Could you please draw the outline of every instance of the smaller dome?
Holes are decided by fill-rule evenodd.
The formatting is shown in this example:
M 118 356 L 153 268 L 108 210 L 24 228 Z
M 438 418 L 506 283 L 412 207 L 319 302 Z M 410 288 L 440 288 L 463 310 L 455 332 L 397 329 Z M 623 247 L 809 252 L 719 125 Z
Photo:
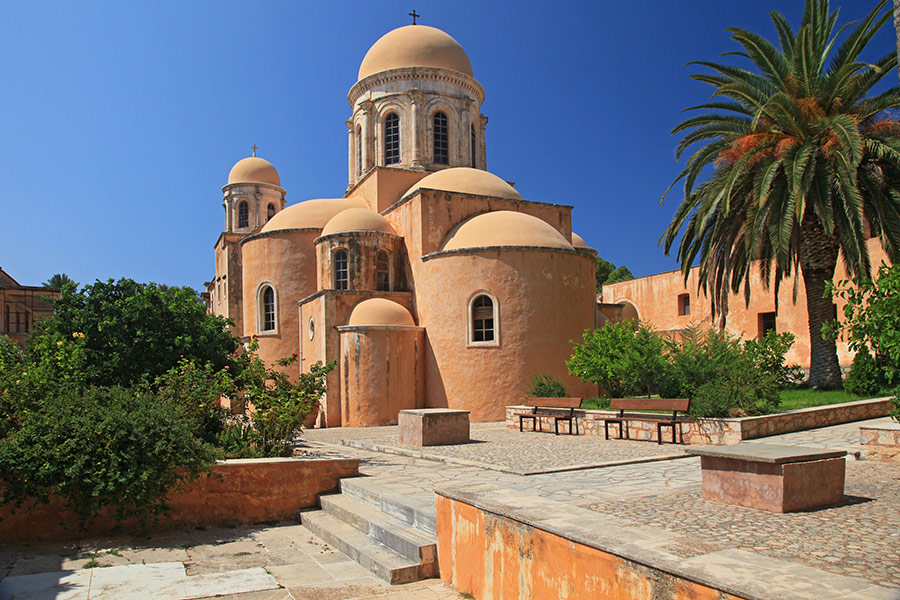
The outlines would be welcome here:
M 349 208 L 340 212 L 328 221 L 322 232 L 323 236 L 335 233 L 357 231 L 376 231 L 395 234 L 395 230 L 389 221 L 382 215 L 368 208 Z
M 572 246 L 575 248 L 584 248 L 589 249 L 589 247 L 581 236 L 574 232 L 572 232 Z
M 351 208 L 365 207 L 365 201 L 353 198 L 338 198 L 336 199 L 313 199 L 291 205 L 274 215 L 263 227 L 261 231 L 263 232 L 287 229 L 296 229 L 311 228 L 322 229 L 336 214 Z
M 373 44 L 362 61 L 358 75 L 358 80 L 379 72 L 391 69 L 416 66 L 445 68 L 474 76 L 471 62 L 461 45 L 448 34 L 439 29 L 422 25 L 409 25 L 390 31 Z
M 349 326 L 415 326 L 415 323 L 409 311 L 401 305 L 393 301 L 382 298 L 371 298 L 358 303 L 352 310 L 348 322 Z
M 546 247 L 572 250 L 573 248 L 557 230 L 543 220 L 528 214 L 511 211 L 495 211 L 477 215 L 462 222 L 451 231 L 444 244 L 442 251 L 467 248 L 511 246 L 516 247 Z
M 277 171 L 273 165 L 264 159 L 253 156 L 242 159 L 232 167 L 228 177 L 228 184 L 241 183 L 265 183 L 280 186 L 280 178 Z
M 517 200 L 522 200 L 522 196 L 508 183 L 499 177 L 486 171 L 469 167 L 456 167 L 440 170 L 425 177 L 415 184 L 405 193 L 404 197 L 419 189 L 424 188 Z

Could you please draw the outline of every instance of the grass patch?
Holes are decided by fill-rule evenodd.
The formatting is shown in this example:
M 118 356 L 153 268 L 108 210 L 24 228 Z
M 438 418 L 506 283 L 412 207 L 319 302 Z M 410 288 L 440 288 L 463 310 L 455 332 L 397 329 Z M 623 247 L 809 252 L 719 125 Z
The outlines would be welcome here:
M 842 390 L 816 390 L 809 388 L 799 388 L 795 389 L 781 390 L 781 403 L 779 407 L 779 411 L 785 411 L 834 404 L 844 403 L 879 397 L 890 394 L 882 394 L 864 397 L 851 394 Z

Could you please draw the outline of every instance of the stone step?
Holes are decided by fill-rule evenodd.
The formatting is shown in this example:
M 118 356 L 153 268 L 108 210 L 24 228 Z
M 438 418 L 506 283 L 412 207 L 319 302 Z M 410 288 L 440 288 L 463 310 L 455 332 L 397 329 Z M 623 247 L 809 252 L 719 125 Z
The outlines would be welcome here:
M 325 512 L 351 525 L 369 537 L 408 558 L 419 562 L 424 573 L 432 572 L 435 577 L 437 573 L 436 535 L 425 532 L 386 514 L 377 508 L 341 494 L 319 496 L 319 500 L 322 508 Z
M 417 581 L 426 577 L 421 574 L 421 566 L 418 562 L 401 555 L 369 537 L 351 525 L 340 520 L 324 511 L 301 512 L 301 521 L 303 525 L 326 542 L 350 557 L 366 569 L 393 585 Z
M 429 493 L 427 498 L 405 495 L 379 484 L 371 478 L 361 477 L 341 479 L 341 490 L 343 494 L 355 500 L 370 505 L 388 515 L 416 528 L 436 536 L 435 498 L 433 493 Z

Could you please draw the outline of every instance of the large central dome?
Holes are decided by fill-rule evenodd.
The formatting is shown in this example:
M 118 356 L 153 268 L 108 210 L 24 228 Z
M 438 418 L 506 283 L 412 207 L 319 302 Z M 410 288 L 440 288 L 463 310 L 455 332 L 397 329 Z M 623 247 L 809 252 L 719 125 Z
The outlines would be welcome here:
M 437 67 L 458 71 L 474 77 L 474 73 L 467 54 L 458 42 L 449 35 L 438 29 L 422 25 L 409 25 L 390 31 L 382 37 L 369 49 L 360 66 L 358 81 L 375 73 L 391 69 L 414 66 Z

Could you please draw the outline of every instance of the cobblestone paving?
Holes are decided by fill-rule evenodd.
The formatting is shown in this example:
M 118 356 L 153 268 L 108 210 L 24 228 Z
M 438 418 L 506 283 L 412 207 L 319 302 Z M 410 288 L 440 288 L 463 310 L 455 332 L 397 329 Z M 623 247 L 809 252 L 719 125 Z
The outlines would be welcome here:
M 596 436 L 574 436 L 535 432 L 523 432 L 503 427 L 488 429 L 475 429 L 470 434 L 471 443 L 465 444 L 419 447 L 400 444 L 396 432 L 369 438 L 355 438 L 343 442 L 353 446 L 455 463 L 468 464 L 524 475 L 560 471 L 684 456 L 686 446 L 671 444 L 660 445 L 654 442 L 606 439 Z
M 624 503 L 612 500 L 591 504 L 589 508 L 637 523 L 658 527 L 714 545 L 746 550 L 774 558 L 799 562 L 840 574 L 861 577 L 887 585 L 900 586 L 900 465 L 866 462 L 848 462 L 846 486 L 847 502 L 839 506 L 810 512 L 781 514 L 703 500 L 699 491 L 671 491 L 630 499 Z

